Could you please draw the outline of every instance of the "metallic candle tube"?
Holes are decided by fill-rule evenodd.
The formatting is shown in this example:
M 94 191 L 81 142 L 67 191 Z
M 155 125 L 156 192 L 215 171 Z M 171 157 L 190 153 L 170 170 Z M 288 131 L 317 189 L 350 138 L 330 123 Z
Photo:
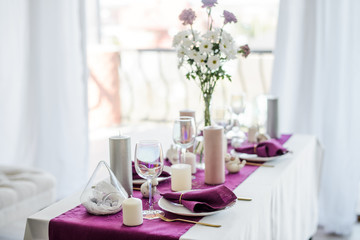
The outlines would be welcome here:
M 267 114 L 266 133 L 272 138 L 277 138 L 279 137 L 278 128 L 278 98 L 271 96 L 270 95 L 267 99 Z
M 131 149 L 131 142 L 129 136 L 114 136 L 109 138 L 110 156 L 110 167 L 113 172 L 117 178 L 130 197 L 133 193 L 132 180 L 132 172 Z

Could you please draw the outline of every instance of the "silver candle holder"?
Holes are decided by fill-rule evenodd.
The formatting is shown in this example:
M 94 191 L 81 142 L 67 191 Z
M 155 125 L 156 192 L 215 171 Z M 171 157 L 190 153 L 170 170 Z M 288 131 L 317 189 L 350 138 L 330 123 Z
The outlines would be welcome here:
M 128 194 L 130 197 L 133 192 L 132 177 L 132 172 L 131 149 L 131 141 L 129 136 L 114 136 L 109 138 L 110 156 L 110 167 L 116 177 Z
M 266 133 L 272 138 L 277 138 L 279 137 L 278 128 L 278 98 L 273 96 L 269 96 L 268 98 L 267 96 L 267 114 L 266 129 Z

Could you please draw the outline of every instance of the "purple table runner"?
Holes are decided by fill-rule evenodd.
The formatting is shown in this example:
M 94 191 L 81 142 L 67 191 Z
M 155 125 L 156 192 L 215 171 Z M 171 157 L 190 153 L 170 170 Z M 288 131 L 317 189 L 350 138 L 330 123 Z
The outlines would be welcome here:
M 128 239 L 147 240 L 178 239 L 191 228 L 194 224 L 179 222 L 165 222 L 159 219 L 151 220 L 144 219 L 143 225 L 132 227 L 128 227 L 122 224 L 122 211 L 114 215 L 98 216 L 88 214 L 85 208 L 80 205 L 50 220 L 49 227 L 49 240 L 81 240 L 124 239 Z M 233 190 L 255 171 L 259 167 L 246 165 L 239 173 L 233 174 L 229 174 L 226 170 L 226 176 L 224 185 Z M 192 189 L 207 189 L 214 186 L 204 184 L 204 170 L 198 170 L 192 184 Z M 170 179 L 158 184 L 158 192 L 164 192 L 171 191 Z M 143 205 L 144 210 L 148 208 L 148 199 L 143 199 L 139 191 L 134 191 L 134 197 L 142 199 Z M 283 135 L 278 139 L 281 144 L 285 143 L 289 139 L 291 135 Z M 154 209 L 160 209 L 157 204 L 161 195 L 156 194 L 154 200 L 155 200 Z M 183 218 L 199 221 L 202 217 L 188 217 L 180 216 Z M 175 218 L 179 216 L 166 212 L 166 216 L 170 218 Z M 232 149 L 229 147 L 228 152 Z

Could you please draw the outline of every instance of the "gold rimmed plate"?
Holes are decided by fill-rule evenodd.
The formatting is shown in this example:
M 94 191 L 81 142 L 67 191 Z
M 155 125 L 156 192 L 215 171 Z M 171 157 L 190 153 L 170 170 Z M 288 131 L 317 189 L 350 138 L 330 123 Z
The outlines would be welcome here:
M 158 202 L 159 207 L 168 212 L 170 212 L 178 215 L 185 216 L 197 217 L 202 216 L 207 216 L 215 214 L 225 210 L 235 205 L 236 201 L 236 200 L 232 202 L 224 208 L 219 210 L 208 212 L 193 212 L 188 209 L 181 204 L 174 204 L 173 202 L 169 201 L 163 197 L 161 197 Z
M 241 153 L 237 152 L 233 149 L 232 148 L 231 152 L 230 152 L 232 156 L 236 156 L 247 161 L 256 162 L 265 162 L 274 160 L 279 158 L 287 154 L 286 152 L 284 155 L 283 155 L 271 157 L 259 157 L 258 155 L 254 154 Z

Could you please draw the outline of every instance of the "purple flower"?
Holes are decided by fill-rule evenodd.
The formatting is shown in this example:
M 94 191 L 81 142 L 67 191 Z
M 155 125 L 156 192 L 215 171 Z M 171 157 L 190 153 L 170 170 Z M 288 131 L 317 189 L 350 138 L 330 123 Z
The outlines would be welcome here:
M 242 46 L 240 46 L 240 50 L 238 52 L 242 54 L 242 56 L 246 58 L 250 53 L 250 49 L 248 45 L 246 44 Z
M 196 16 L 194 11 L 193 10 L 189 8 L 190 9 L 184 9 L 179 16 L 179 18 L 182 22 L 183 20 L 183 25 L 187 25 L 188 24 L 192 25 L 194 20 L 195 20 Z
M 216 3 L 217 5 L 217 0 L 202 0 L 203 6 L 202 5 L 203 9 L 205 7 L 214 7 L 215 5 Z
M 224 24 L 225 24 L 233 22 L 236 23 L 237 21 L 237 20 L 236 16 L 232 13 L 228 11 L 224 10 L 223 15 L 224 13 L 224 19 L 225 17 Z

